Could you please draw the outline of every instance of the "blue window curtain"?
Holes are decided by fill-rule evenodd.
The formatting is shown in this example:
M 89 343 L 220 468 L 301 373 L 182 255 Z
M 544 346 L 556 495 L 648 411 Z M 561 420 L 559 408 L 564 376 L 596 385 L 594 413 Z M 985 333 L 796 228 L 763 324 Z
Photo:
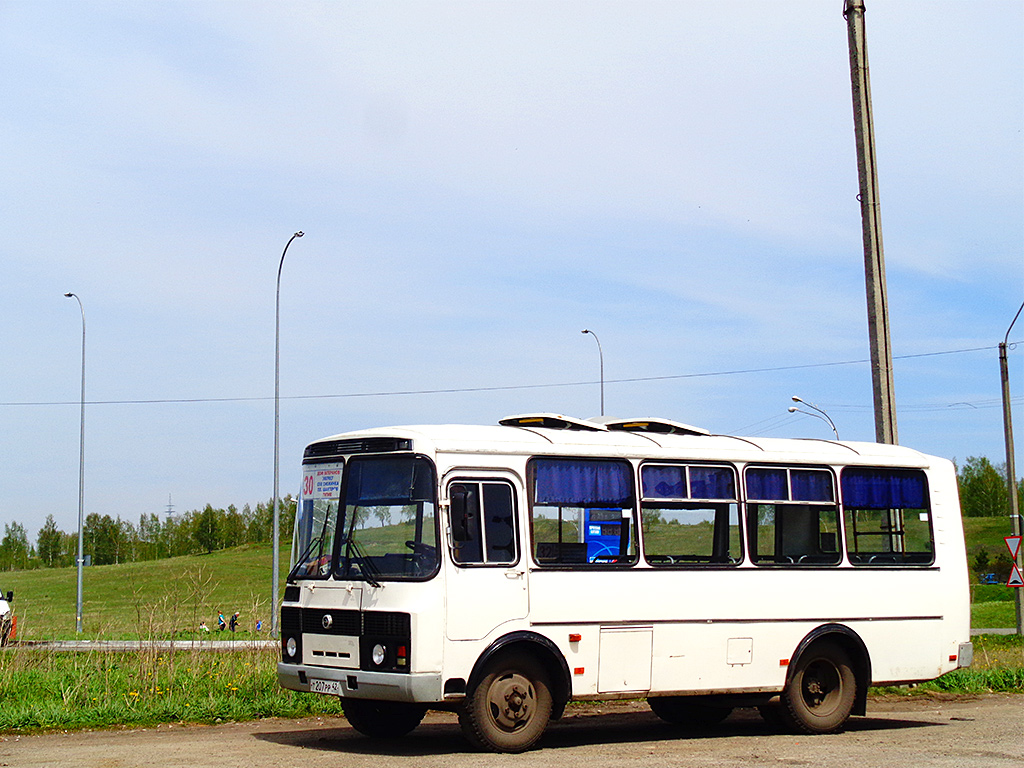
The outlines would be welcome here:
M 589 507 L 602 506 L 623 508 L 632 505 L 632 495 L 631 467 L 627 462 L 607 461 L 586 461 L 566 459 L 536 459 L 532 464 L 535 474 L 534 499 L 536 504 L 568 505 Z
M 644 497 L 666 499 L 681 499 L 688 498 L 686 483 L 685 470 L 684 466 L 645 466 L 642 470 L 642 484 Z
M 789 494 L 786 469 L 778 468 L 748 468 L 746 472 L 747 496 L 748 500 L 771 501 L 789 501 Z
M 829 472 L 814 470 L 802 470 L 792 469 L 791 473 L 792 495 L 794 501 L 815 501 L 830 502 L 834 501 L 832 477 Z
M 731 469 L 723 467 L 690 466 L 690 484 L 691 498 L 700 499 L 723 499 L 732 500 L 737 498 L 736 493 L 735 475 Z
M 844 504 L 847 508 L 864 509 L 927 509 L 925 473 L 914 470 L 904 470 L 848 468 L 842 473 L 841 484 Z

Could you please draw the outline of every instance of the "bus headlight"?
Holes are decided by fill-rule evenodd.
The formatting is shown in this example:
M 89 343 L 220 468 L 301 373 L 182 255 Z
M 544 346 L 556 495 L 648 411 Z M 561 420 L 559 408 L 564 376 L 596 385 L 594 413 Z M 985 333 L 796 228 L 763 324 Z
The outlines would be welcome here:
M 386 649 L 384 645 L 378 643 L 372 648 L 371 659 L 374 665 L 381 666 L 384 662 L 386 658 Z
M 297 643 L 294 637 L 289 637 L 286 642 L 285 650 L 287 655 L 292 658 L 295 658 L 298 648 Z

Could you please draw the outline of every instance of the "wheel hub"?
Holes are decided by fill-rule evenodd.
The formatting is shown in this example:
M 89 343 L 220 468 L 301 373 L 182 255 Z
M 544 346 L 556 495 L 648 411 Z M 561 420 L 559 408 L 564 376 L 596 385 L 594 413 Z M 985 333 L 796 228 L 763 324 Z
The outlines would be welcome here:
M 516 730 L 525 726 L 533 715 L 535 699 L 533 688 L 527 679 L 517 674 L 512 673 L 495 681 L 490 693 L 490 707 L 492 716 L 498 725 L 507 730 Z

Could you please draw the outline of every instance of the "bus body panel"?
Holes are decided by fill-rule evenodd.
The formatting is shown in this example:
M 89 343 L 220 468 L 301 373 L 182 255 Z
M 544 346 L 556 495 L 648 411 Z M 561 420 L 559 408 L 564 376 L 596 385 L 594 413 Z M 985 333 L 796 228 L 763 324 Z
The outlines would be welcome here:
M 364 657 L 326 663 L 324 656 L 313 657 L 317 634 L 303 635 L 301 665 L 282 660 L 278 667 L 282 686 L 308 691 L 310 678 L 338 682 L 331 690 L 341 696 L 437 704 L 458 704 L 482 655 L 503 638 L 528 632 L 548 639 L 555 650 L 529 650 L 560 655 L 569 672 L 572 698 L 611 698 L 634 695 L 778 693 L 785 686 L 791 663 L 805 639 L 824 628 L 839 627 L 854 651 L 863 643 L 871 683 L 926 681 L 958 667 L 969 639 L 969 600 L 966 557 L 954 471 L 950 462 L 896 446 L 811 440 L 742 439 L 725 436 L 644 435 L 507 427 L 397 427 L 340 435 L 320 441 L 385 437 L 408 440 L 413 454 L 433 461 L 437 484 L 440 570 L 427 580 L 381 582 L 291 579 L 299 598 L 285 601 L 285 610 L 326 611 L 357 605 L 360 612 L 386 611 L 410 614 L 412 648 L 408 673 L 367 671 Z M 851 564 L 841 538 L 842 563 L 832 566 L 753 565 L 746 550 L 738 565 L 654 567 L 643 559 L 643 531 L 638 532 L 638 555 L 634 564 L 576 568 L 543 566 L 534 560 L 528 462 L 542 456 L 627 460 L 636 479 L 641 466 L 650 462 L 712 462 L 734 466 L 739 478 L 749 463 L 823 467 L 838 477 L 844 467 L 896 467 L 923 471 L 927 478 L 934 549 L 934 563 L 883 567 Z M 453 482 L 502 481 L 514 488 L 517 557 L 510 563 L 466 565 L 455 560 L 448 493 Z M 319 649 L 361 653 L 357 641 L 335 639 Z

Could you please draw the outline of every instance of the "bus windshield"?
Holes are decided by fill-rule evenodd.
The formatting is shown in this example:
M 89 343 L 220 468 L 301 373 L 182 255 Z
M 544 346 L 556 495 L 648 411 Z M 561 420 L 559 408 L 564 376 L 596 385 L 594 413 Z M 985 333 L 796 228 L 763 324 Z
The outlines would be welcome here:
M 432 464 L 425 459 L 408 456 L 392 457 L 356 457 L 349 461 L 344 482 L 342 503 L 339 511 L 337 529 L 335 579 L 360 579 L 375 585 L 384 580 L 426 579 L 434 575 L 438 568 L 438 529 L 435 510 L 435 474 Z
M 338 462 L 305 467 L 297 511 L 294 534 L 293 565 L 289 578 L 327 578 L 331 569 L 330 565 L 337 519 L 343 463 Z

